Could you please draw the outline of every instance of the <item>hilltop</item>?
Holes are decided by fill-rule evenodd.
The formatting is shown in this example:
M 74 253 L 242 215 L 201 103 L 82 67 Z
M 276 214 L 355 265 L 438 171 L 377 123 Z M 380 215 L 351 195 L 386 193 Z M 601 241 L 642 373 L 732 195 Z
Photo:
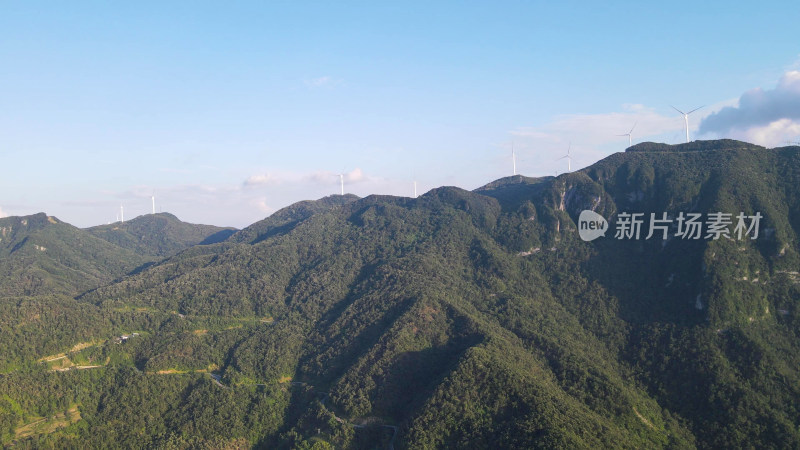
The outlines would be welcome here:
M 292 228 L 313 215 L 355 201 L 359 198 L 352 194 L 330 196 L 314 201 L 302 201 L 284 208 L 234 234 L 230 239 L 231 242 L 254 244 L 275 235 L 290 232 Z
M 731 150 L 747 150 L 754 151 L 765 150 L 766 148 L 761 146 L 731 139 L 724 139 L 720 140 L 714 140 L 708 141 L 698 140 L 686 143 L 673 145 L 661 143 L 647 142 L 638 143 L 626 149 L 626 152 L 685 152 L 708 151 Z
M 238 230 L 230 227 L 220 227 L 209 225 L 192 224 L 180 221 L 176 216 L 168 213 L 159 213 L 139 216 L 126 222 L 92 227 L 85 229 L 91 234 L 118 246 L 131 250 L 144 257 L 161 258 L 169 256 L 194 245 L 201 244 L 211 244 L 223 241 Z

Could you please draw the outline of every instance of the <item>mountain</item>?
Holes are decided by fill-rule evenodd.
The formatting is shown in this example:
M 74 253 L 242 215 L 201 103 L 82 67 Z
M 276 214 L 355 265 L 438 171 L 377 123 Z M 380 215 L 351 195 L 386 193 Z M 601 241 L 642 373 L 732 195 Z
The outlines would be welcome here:
M 82 230 L 43 213 L 29 216 L 0 218 L 0 294 L 8 296 L 28 296 L 52 294 L 76 295 L 105 284 L 142 266 L 197 244 L 210 244 L 226 240 L 236 230 L 216 226 L 188 224 L 167 213 L 138 217 L 126 223 L 100 226 Z
M 336 207 L 358 200 L 358 197 L 352 194 L 333 195 L 314 201 L 302 201 L 289 206 L 276 212 L 265 219 L 255 223 L 236 233 L 230 238 L 231 242 L 254 244 L 275 235 L 287 233 L 304 220 L 319 212 L 324 212 Z
M 123 223 L 117 223 L 92 227 L 86 229 L 90 234 L 116 245 L 133 251 L 138 254 L 146 257 L 161 258 L 169 256 L 194 245 L 201 244 L 210 244 L 223 241 L 235 232 L 235 229 L 206 225 L 192 224 L 180 221 L 176 216 L 168 213 L 143 215 Z
M 145 262 L 144 258 L 130 251 L 109 243 L 44 213 L 29 216 L 0 218 L 0 296 L 24 296 L 58 293 L 75 295 L 108 282 L 134 269 Z
M 362 198 L 336 196 L 287 208 L 217 244 L 191 247 L 141 271 L 80 296 L 75 306 L 140 334 L 122 344 L 109 342 L 69 353 L 75 341 L 62 344 L 70 358 L 86 358 L 97 369 L 53 372 L 36 363 L 0 376 L 0 435 L 19 436 L 40 417 L 65 428 L 25 438 L 40 446 L 105 445 L 165 448 L 464 448 L 794 448 L 800 445 L 800 308 L 800 147 L 769 149 L 727 139 L 674 146 L 640 144 L 579 171 L 555 177 L 506 177 L 472 191 L 443 186 L 415 199 L 375 195 Z M 606 235 L 588 243 L 579 237 L 579 216 L 590 209 L 609 221 Z M 678 237 L 678 218 L 699 213 L 705 227 L 698 240 Z M 730 214 L 730 233 L 707 237 L 715 213 Z M 620 234 L 633 213 L 645 219 L 640 238 Z M 761 221 L 740 240 L 734 229 L 738 214 Z M 649 221 L 666 213 L 670 223 L 647 239 Z

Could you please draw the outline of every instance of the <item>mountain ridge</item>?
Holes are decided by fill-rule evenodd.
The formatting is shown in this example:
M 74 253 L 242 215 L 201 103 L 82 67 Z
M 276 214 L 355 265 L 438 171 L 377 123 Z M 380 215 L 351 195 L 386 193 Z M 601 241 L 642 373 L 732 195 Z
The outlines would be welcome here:
M 91 234 L 123 248 L 129 249 L 143 256 L 157 258 L 162 258 L 197 244 L 207 245 L 223 241 L 236 232 L 235 228 L 207 225 L 191 224 L 181 221 L 175 216 L 169 213 L 158 213 L 138 216 L 131 220 L 124 222 L 91 227 L 84 229 Z

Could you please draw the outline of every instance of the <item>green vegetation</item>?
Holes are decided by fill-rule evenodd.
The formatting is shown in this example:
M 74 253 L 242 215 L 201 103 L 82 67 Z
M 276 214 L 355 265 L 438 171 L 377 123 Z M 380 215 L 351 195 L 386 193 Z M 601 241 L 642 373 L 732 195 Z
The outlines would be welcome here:
M 294 205 L 219 242 L 189 248 L 116 280 L 99 277 L 71 283 L 79 296 L 21 293 L 11 278 L 3 278 L 0 288 L 12 293 L 0 298 L 0 435 L 4 444 L 15 440 L 31 447 L 240 448 L 795 448 L 800 446 L 800 244 L 800 148 L 767 149 L 735 141 L 709 141 L 676 146 L 640 144 L 575 173 L 543 178 L 508 177 L 471 192 L 446 186 L 418 198 L 335 196 Z M 587 244 L 578 238 L 576 219 L 583 209 L 593 209 L 614 223 L 616 213 L 742 212 L 763 214 L 758 240 L 616 240 L 612 234 Z M 0 266 L 17 257 L 5 252 Z
M 145 263 L 146 259 L 128 250 L 120 248 L 50 216 L 40 213 L 32 216 L 0 218 L 0 296 L 28 296 L 56 294 L 74 295 L 111 281 Z
M 196 244 L 211 244 L 224 241 L 237 230 L 230 228 L 225 228 L 208 225 L 197 225 L 183 222 L 173 215 L 168 213 L 160 213 L 149 215 L 142 215 L 126 222 L 97 226 L 85 229 L 91 234 L 118 246 L 131 250 L 140 255 L 147 257 L 167 257 Z

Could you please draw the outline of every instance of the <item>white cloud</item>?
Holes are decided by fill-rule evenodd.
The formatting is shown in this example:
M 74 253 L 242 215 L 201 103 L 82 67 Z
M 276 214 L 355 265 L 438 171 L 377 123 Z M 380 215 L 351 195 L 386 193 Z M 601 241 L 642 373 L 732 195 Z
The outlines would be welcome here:
M 336 173 L 328 171 L 318 171 L 305 176 L 304 179 L 310 181 L 323 185 L 332 184 L 339 184 L 339 173 Z M 377 178 L 366 176 L 360 168 L 356 168 L 351 171 L 343 174 L 345 183 L 360 183 L 370 181 L 377 181 Z
M 266 173 L 264 174 L 259 174 L 253 175 L 249 177 L 243 182 L 243 186 L 248 187 L 268 185 L 273 185 L 279 183 L 280 180 L 273 174 Z
M 319 77 L 310 79 L 303 80 L 305 85 L 310 88 L 317 88 L 328 87 L 337 85 L 341 82 L 327 75 Z
M 786 68 L 786 72 L 800 70 L 800 55 L 798 55 L 797 59 Z
M 754 143 L 768 147 L 775 147 L 787 145 L 787 143 L 792 142 L 795 137 L 800 136 L 800 121 L 783 118 L 760 127 L 753 127 L 742 130 L 732 130 L 728 137 Z
M 355 183 L 365 181 L 368 179 L 363 173 L 363 172 L 360 168 L 356 168 L 350 172 L 345 174 L 344 178 L 346 182 Z
M 700 125 L 699 132 L 717 137 L 727 137 L 746 140 L 760 145 L 771 146 L 779 145 L 788 140 L 794 140 L 800 133 L 800 71 L 793 70 L 785 73 L 772 90 L 754 89 L 743 93 L 736 105 L 727 107 L 707 117 Z
M 266 214 L 274 212 L 276 209 L 272 207 L 267 204 L 267 199 L 264 197 L 255 199 L 252 203 L 259 211 Z
M 0 218 L 7 217 L 8 217 L 8 214 L 4 212 L 2 208 L 0 208 Z

